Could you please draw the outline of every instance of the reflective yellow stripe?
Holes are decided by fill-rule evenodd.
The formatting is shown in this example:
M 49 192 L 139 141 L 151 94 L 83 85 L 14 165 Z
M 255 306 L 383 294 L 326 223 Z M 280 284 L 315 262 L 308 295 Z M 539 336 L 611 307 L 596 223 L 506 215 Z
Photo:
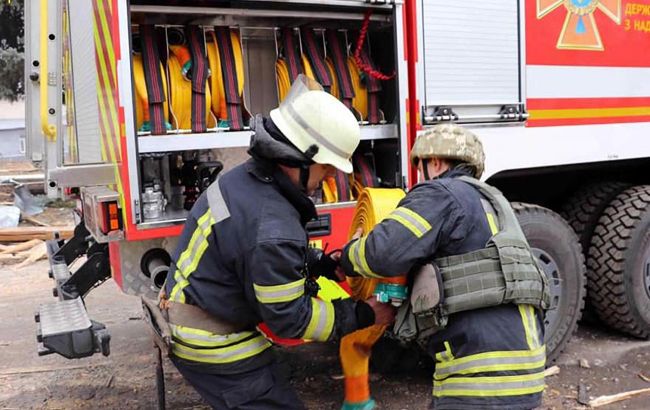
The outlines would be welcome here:
M 370 268 L 368 263 L 366 259 L 365 250 L 366 243 L 367 237 L 362 237 L 351 245 L 348 252 L 348 256 L 353 265 L 355 271 L 364 277 L 377 278 L 381 278 L 383 277 L 373 272 Z
M 434 380 L 434 388 L 433 395 L 437 397 L 454 396 L 473 396 L 480 397 L 511 396 L 529 394 L 542 392 L 545 386 L 544 381 L 544 374 L 541 370 L 540 372 L 531 374 L 506 376 L 462 377 L 450 378 L 442 381 Z
M 232 346 L 212 349 L 196 348 L 187 347 L 179 343 L 173 344 L 172 350 L 174 355 L 187 360 L 205 363 L 219 364 L 230 363 L 248 358 L 256 355 L 262 352 L 271 346 L 270 342 L 261 335 Z
M 196 268 L 200 260 L 208 245 L 208 238 L 210 234 L 214 220 L 211 215 L 210 208 L 197 220 L 197 226 L 189 242 L 187 247 L 181 254 L 176 264 L 176 269 L 174 276 L 176 283 L 170 294 L 170 300 L 182 303 L 185 303 L 185 296 L 182 290 L 190 284 L 187 279 Z
M 491 231 L 492 235 L 494 235 L 499 232 L 498 227 L 495 220 L 494 215 L 491 213 L 486 213 L 487 220 Z
M 318 298 L 325 301 L 331 301 L 337 299 L 345 299 L 350 297 L 347 291 L 340 286 L 340 285 L 333 281 L 321 276 L 316 280 L 320 288 L 318 294 Z
M 436 360 L 439 361 L 446 361 L 453 360 L 454 358 L 450 345 L 448 341 L 444 341 L 445 351 L 437 353 L 436 354 Z
M 508 371 L 529 370 L 538 369 L 543 370 L 546 360 L 545 349 L 543 345 L 541 348 L 529 351 L 527 355 L 523 356 L 507 356 L 508 352 L 490 352 L 494 355 L 490 357 L 475 355 L 461 358 L 465 360 L 455 359 L 448 363 L 444 363 L 444 366 L 437 365 L 434 374 L 434 379 L 441 380 L 453 375 L 472 374 L 477 373 L 503 371 Z
M 297 299 L 304 295 L 304 290 L 305 278 L 302 278 L 296 281 L 279 285 L 259 285 L 254 283 L 253 285 L 256 297 L 258 301 L 265 304 L 274 303 L 280 303 L 289 302 Z
M 537 327 L 535 323 L 535 314 L 531 305 L 518 305 L 519 310 L 522 318 L 522 322 L 524 329 L 527 341 L 529 348 L 534 349 L 539 347 L 540 345 L 539 339 L 537 331 Z
M 415 212 L 405 207 L 399 207 L 386 217 L 386 219 L 391 219 L 396 221 L 401 224 L 410 231 L 418 238 L 420 238 L 430 230 L 431 230 L 431 226 L 428 221 Z
M 311 298 L 312 306 L 312 312 L 310 321 L 303 335 L 303 339 L 319 341 L 327 341 L 332 333 L 334 322 L 334 316 L 335 316 L 333 304 L 330 302 L 326 302 L 315 298 Z
M 447 368 L 451 366 L 462 364 L 485 359 L 496 358 L 510 358 L 533 357 L 545 352 L 545 345 L 533 350 L 500 351 L 495 351 L 476 354 L 454 359 L 451 361 L 439 363 L 436 364 L 436 370 Z
M 253 331 L 248 331 L 223 335 L 218 335 L 205 330 L 175 325 L 171 323 L 172 334 L 174 338 L 191 345 L 203 347 L 211 347 L 216 348 L 231 345 L 252 336 L 255 332 Z

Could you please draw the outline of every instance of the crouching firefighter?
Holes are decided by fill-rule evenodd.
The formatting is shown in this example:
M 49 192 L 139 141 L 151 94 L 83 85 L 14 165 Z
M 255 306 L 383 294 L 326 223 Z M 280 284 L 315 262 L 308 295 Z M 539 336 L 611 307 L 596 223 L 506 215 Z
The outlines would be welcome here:
M 220 176 L 201 196 L 192 208 L 182 234 L 161 296 L 159 316 L 166 316 L 162 327 L 168 326 L 169 355 L 179 371 L 214 409 L 300 409 L 304 407 L 294 391 L 278 370 L 269 340 L 256 328 L 263 321 L 278 337 L 328 341 L 372 324 L 392 322 L 394 315 L 390 307 L 372 301 L 356 302 L 346 299 L 327 302 L 314 297 L 317 290 L 305 272 L 308 239 L 304 224 L 316 216 L 314 204 L 308 197 L 335 168 L 350 174 L 352 170 L 350 159 L 361 138 L 359 127 L 353 115 L 343 104 L 302 75 L 297 78 L 286 99 L 266 118 L 257 115 L 252 126 L 254 130 L 249 149 L 251 159 Z
M 395 210 L 366 236 L 352 241 L 343 248 L 341 263 L 346 274 L 370 277 L 387 277 L 409 271 L 410 297 L 398 311 L 393 332 L 401 340 L 418 341 L 435 360 L 432 409 L 531 409 L 540 405 L 544 386 L 545 355 L 543 313 L 549 302 L 548 286 L 543 272 L 538 266 L 509 203 L 498 190 L 478 180 L 484 170 L 484 154 L 481 143 L 473 133 L 453 124 L 435 126 L 418 137 L 410 155 L 413 164 L 418 167 L 421 182 L 408 193 Z

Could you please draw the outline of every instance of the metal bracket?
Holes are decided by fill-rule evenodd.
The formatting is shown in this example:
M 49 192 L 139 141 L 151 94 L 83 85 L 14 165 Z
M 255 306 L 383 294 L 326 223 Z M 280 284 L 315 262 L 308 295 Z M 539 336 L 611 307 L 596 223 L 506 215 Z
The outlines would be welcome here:
M 520 104 L 515 104 L 511 105 L 504 105 L 499 112 L 499 114 L 502 120 L 513 121 L 522 121 L 528 118 L 530 116 L 526 111 L 524 106 Z
M 436 106 L 432 115 L 427 117 L 436 122 L 455 121 L 459 120 L 459 116 L 455 113 L 451 107 L 447 106 Z
M 65 262 L 66 265 L 70 265 L 75 260 L 86 253 L 89 247 L 88 238 L 90 234 L 82 220 L 75 228 L 73 237 L 66 242 L 61 241 L 57 239 L 47 241 L 46 244 L 48 252 L 52 261 Z
M 108 250 L 108 245 L 96 243 L 91 245 L 87 252 L 88 257 L 87 261 L 62 284 L 59 286 L 59 296 L 64 300 L 73 299 L 77 297 L 84 297 L 91 289 L 107 280 L 111 275 L 111 273 Z

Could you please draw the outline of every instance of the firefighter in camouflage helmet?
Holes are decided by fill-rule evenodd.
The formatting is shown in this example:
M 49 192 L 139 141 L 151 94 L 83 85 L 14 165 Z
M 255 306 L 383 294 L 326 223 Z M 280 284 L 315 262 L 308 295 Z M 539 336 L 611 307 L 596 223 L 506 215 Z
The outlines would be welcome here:
M 545 351 L 543 313 L 549 302 L 548 287 L 543 273 L 534 259 L 510 205 L 498 190 L 479 181 L 484 169 L 485 158 L 481 142 L 472 132 L 452 123 L 433 127 L 418 137 L 411 152 L 411 161 L 419 170 L 421 182 L 414 186 L 393 212 L 364 237 L 359 234 L 344 247 L 341 262 L 343 268 L 350 276 L 389 277 L 409 272 L 410 297 L 398 312 L 393 332 L 403 341 L 418 341 L 436 361 L 431 409 L 531 409 L 540 405 L 544 384 Z

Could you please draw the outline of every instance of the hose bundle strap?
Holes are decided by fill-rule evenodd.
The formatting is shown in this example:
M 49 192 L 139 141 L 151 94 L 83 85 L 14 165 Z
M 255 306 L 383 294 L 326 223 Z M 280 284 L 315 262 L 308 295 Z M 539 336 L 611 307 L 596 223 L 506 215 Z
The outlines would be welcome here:
M 144 75 L 147 88 L 149 119 L 151 134 L 156 135 L 166 134 L 165 113 L 164 105 L 166 99 L 160 67 L 160 60 L 155 30 L 153 25 L 141 25 L 140 28 L 142 47 L 142 59 L 144 70 Z
M 209 71 L 202 29 L 198 26 L 187 26 L 187 36 L 189 40 L 189 48 L 192 60 L 191 74 L 192 90 L 192 99 L 191 103 L 192 111 L 191 115 L 192 123 L 191 127 L 193 132 L 203 132 L 207 131 L 206 117 L 205 114 L 207 108 L 206 95 L 207 78 L 209 77 Z
M 355 175 L 363 187 L 367 187 L 374 188 L 379 186 L 378 178 L 371 164 L 365 156 L 361 154 L 355 154 L 353 157 L 353 164 L 356 171 Z
M 222 77 L 224 81 L 225 98 L 227 107 L 227 112 L 231 130 L 242 130 L 244 127 L 244 123 L 242 111 L 242 99 L 239 90 L 239 81 L 236 66 L 235 51 L 231 39 L 230 27 L 215 27 L 215 31 L 217 39 L 222 71 Z
M 326 32 L 328 47 L 332 56 L 332 62 L 336 73 L 340 98 L 345 105 L 349 108 L 352 108 L 352 100 L 355 95 L 348 67 L 345 49 L 336 30 L 328 29 Z
M 299 74 L 303 72 L 302 66 L 299 55 L 296 49 L 296 44 L 292 28 L 282 28 L 282 38 L 283 56 L 287 64 L 290 83 L 293 83 Z
M 313 30 L 304 27 L 301 31 L 301 35 L 311 67 L 315 75 L 315 79 L 322 85 L 325 91 L 329 92 L 332 85 L 332 80 L 324 59 L 320 52 L 314 36 Z
M 345 173 L 337 169 L 335 177 L 337 193 L 337 198 L 339 202 L 346 202 L 352 200 L 352 195 L 350 183 L 348 174 Z
M 381 115 L 379 107 L 379 93 L 382 89 L 381 82 L 376 78 L 369 75 L 364 76 L 368 97 L 368 112 L 367 121 L 371 124 L 378 124 L 381 119 Z M 365 65 L 375 69 L 375 67 L 367 52 L 366 48 L 363 48 L 360 53 L 361 60 Z

